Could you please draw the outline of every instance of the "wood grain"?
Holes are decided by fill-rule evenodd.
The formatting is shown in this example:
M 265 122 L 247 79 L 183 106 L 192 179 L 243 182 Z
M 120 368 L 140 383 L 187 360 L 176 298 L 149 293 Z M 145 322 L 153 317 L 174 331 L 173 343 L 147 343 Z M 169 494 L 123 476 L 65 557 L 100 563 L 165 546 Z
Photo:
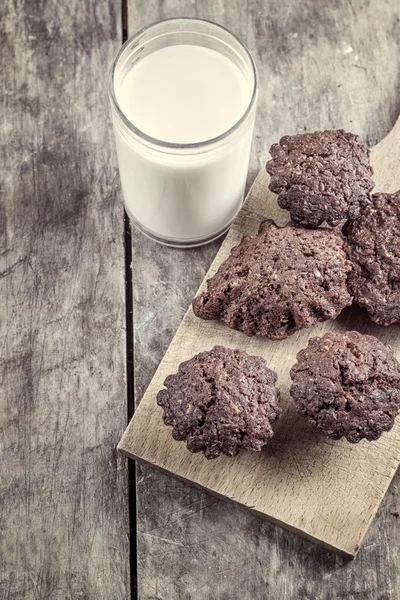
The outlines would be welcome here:
M 364 312 L 355 308 L 343 311 L 339 318 L 299 332 L 280 342 L 248 337 L 215 322 L 197 319 L 190 307 L 118 447 L 126 454 L 200 486 L 218 495 L 235 501 L 259 514 L 349 556 L 355 556 L 400 461 L 400 421 L 390 434 L 384 435 L 374 444 L 363 441 L 357 445 L 329 440 L 316 433 L 297 415 L 289 396 L 291 381 L 289 372 L 300 349 L 306 347 L 309 339 L 329 331 L 343 331 L 354 328 L 391 344 L 400 359 L 400 326 L 379 327 L 369 321 Z M 170 429 L 163 426 L 161 409 L 156 406 L 155 398 L 168 374 L 177 372 L 179 364 L 205 349 L 210 349 L 216 344 L 245 350 L 250 354 L 262 356 L 277 374 L 285 412 L 271 443 L 262 454 L 243 452 L 233 459 L 224 456 L 209 462 L 201 454 L 194 455 L 184 450 L 184 444 L 173 441 Z M 269 175 L 262 169 L 200 288 L 204 289 L 208 278 L 213 275 L 244 235 L 256 234 L 262 218 L 270 218 L 280 225 L 288 222 L 287 212 L 278 208 L 275 195 L 268 190 Z M 377 190 L 385 189 L 385 178 L 380 180 L 380 173 L 386 174 L 388 187 L 400 190 L 400 172 L 396 169 L 390 173 L 387 167 L 388 156 L 392 162 L 400 162 L 400 118 L 388 139 L 372 152 L 371 161 Z
M 234 504 L 228 505 L 199 490 L 148 467 L 139 467 L 137 486 L 138 518 L 138 574 L 140 599 L 250 600 L 282 598 L 292 600 L 397 600 L 400 595 L 400 557 L 397 551 L 400 538 L 400 519 L 393 515 L 399 511 L 400 479 L 396 477 L 355 561 L 346 563 L 337 555 L 254 516 Z M 302 2 L 262 0 L 223 0 L 195 2 L 191 0 L 128 0 L 129 34 L 160 18 L 187 15 L 212 19 L 230 28 L 246 42 L 257 61 L 261 82 L 258 113 L 249 176 L 251 183 L 265 158 L 269 147 L 281 134 L 343 126 L 358 133 L 372 146 L 389 132 L 400 109 L 399 88 L 400 57 L 399 0 L 387 0 L 383 2 L 307 0 Z M 134 232 L 133 241 L 134 312 L 135 320 L 135 385 L 137 402 L 142 397 L 217 249 L 217 245 L 194 251 L 166 250 Z
M 17 2 L 5 0 L 0 5 L 2 111 L 0 117 L 1 194 L 0 207 L 0 405 L 0 598 L 6 600 L 105 600 L 130 598 L 127 489 L 126 463 L 117 456 L 115 447 L 126 420 L 123 212 L 116 179 L 117 172 L 106 93 L 107 70 L 121 42 L 119 12 L 112 0 L 82 3 L 74 0 Z

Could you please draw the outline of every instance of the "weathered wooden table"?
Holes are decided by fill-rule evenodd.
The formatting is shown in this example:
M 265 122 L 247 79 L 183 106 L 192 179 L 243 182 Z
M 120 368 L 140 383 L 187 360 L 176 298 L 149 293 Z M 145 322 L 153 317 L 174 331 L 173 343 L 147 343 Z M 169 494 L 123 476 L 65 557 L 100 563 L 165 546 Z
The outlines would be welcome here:
M 129 35 L 152 21 L 174 16 L 196 16 L 218 21 L 239 35 L 253 52 L 260 71 L 261 90 L 249 182 L 263 163 L 270 144 L 285 133 L 340 127 L 359 133 L 371 146 L 388 132 L 399 114 L 400 0 L 341 0 L 265 1 L 128 0 L 127 7 L 113 0 L 90 2 L 57 0 L 3 1 L 0 6 L 2 109 L 0 117 L 1 172 L 0 199 L 0 452 L 0 600 L 126 600 L 137 596 L 141 600 L 377 600 L 400 599 L 400 483 L 396 477 L 356 561 L 350 562 L 277 527 L 148 468 L 129 466 L 114 450 L 133 408 L 133 396 L 139 401 L 219 244 L 195 250 L 171 250 L 156 245 L 134 230 L 131 236 L 124 220 L 106 93 L 107 70 L 128 28 Z

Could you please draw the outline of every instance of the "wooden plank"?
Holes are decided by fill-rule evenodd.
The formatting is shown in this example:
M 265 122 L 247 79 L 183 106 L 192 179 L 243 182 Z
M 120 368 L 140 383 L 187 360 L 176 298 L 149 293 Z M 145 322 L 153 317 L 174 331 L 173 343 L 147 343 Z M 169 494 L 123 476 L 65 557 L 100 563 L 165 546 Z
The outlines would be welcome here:
M 190 307 L 183 320 L 119 445 L 125 454 L 168 472 L 187 481 L 192 482 L 219 496 L 233 500 L 262 516 L 352 557 L 356 554 L 400 462 L 400 421 L 390 434 L 384 435 L 373 444 L 363 441 L 355 446 L 344 440 L 336 442 L 314 433 L 304 420 L 300 420 L 288 395 L 291 382 L 289 372 L 299 350 L 306 347 L 309 339 L 329 331 L 344 331 L 354 328 L 391 344 L 400 359 L 399 326 L 380 327 L 369 321 L 364 312 L 356 308 L 344 311 L 338 319 L 316 325 L 279 342 L 246 336 L 223 325 L 197 318 Z M 205 349 L 210 349 L 217 344 L 245 350 L 250 354 L 262 356 L 277 374 L 285 413 L 279 422 L 272 442 L 262 454 L 243 452 L 233 459 L 224 456 L 212 461 L 205 460 L 203 455 L 185 452 L 184 445 L 173 440 L 170 428 L 165 427 L 162 420 L 162 410 L 157 407 L 155 399 L 167 376 L 178 371 L 179 364 Z M 288 213 L 278 208 L 275 195 L 268 190 L 269 177 L 263 167 L 252 187 L 245 204 L 230 230 L 199 290 L 205 289 L 207 279 L 213 275 L 230 254 L 231 248 L 238 245 L 243 236 L 256 234 L 262 218 L 270 218 L 282 225 L 288 221 Z M 372 154 L 371 158 L 377 190 L 387 189 L 400 190 L 400 174 L 398 169 L 388 171 L 387 158 L 396 165 L 400 160 L 400 118 L 393 131 Z M 387 178 L 379 179 L 382 172 Z
M 123 208 L 116 180 L 117 169 L 106 95 L 107 70 L 121 42 L 120 15 L 113 0 L 99 0 L 95 3 L 40 1 L 22 3 L 4 0 L 0 6 L 2 107 L 0 119 L 0 139 L 2 174 L 0 209 L 0 336 L 2 343 L 0 362 L 0 503 L 0 597 L 5 600 L 130 599 L 127 488 L 126 463 L 117 456 L 115 445 L 126 422 Z
M 399 477 L 395 478 L 380 510 L 380 517 L 372 525 L 357 560 L 346 565 L 338 556 L 251 515 L 235 505 L 230 505 L 147 467 L 138 469 L 138 574 L 140 599 L 194 598 L 201 600 L 253 600 L 257 598 L 370 600 L 396 598 L 400 595 L 400 567 L 398 553 L 392 549 L 400 538 L 400 520 L 391 514 L 399 511 Z M 286 132 L 342 127 L 358 132 L 371 146 L 386 135 L 392 126 L 398 113 L 397 75 L 400 59 L 397 49 L 399 0 L 367 4 L 361 0 L 334 2 L 250 0 L 244 4 L 225 0 L 194 2 L 128 0 L 129 34 L 157 19 L 182 15 L 213 19 L 230 28 L 247 43 L 257 61 L 261 83 L 258 113 L 249 176 L 251 182 L 264 161 L 270 144 Z M 135 232 L 133 239 L 134 310 L 135 316 L 135 382 L 137 401 L 141 398 L 208 266 L 217 247 L 184 252 L 160 248 Z

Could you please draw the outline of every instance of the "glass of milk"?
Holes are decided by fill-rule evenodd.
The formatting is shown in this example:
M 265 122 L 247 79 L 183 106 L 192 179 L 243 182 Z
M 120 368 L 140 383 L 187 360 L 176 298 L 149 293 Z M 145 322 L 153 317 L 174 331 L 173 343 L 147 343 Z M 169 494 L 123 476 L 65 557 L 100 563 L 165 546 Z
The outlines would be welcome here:
M 214 23 L 192 18 L 176 18 L 153 24 L 132 37 L 123 45 L 112 67 L 109 88 L 120 175 L 126 211 L 133 223 L 145 234 L 156 241 L 170 246 L 191 247 L 208 243 L 226 232 L 239 210 L 243 200 L 253 132 L 258 90 L 256 67 L 248 50 L 231 32 Z

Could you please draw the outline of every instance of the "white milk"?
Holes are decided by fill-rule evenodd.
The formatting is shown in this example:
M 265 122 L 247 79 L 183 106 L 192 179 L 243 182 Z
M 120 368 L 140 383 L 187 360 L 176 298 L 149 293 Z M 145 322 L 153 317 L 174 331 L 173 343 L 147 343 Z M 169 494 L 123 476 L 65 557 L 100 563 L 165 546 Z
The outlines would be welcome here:
M 128 73 L 116 91 L 117 99 L 122 111 L 131 122 L 144 133 L 161 141 L 180 144 L 196 143 L 212 139 L 224 133 L 239 121 L 250 103 L 252 91 L 249 87 L 243 74 L 229 59 L 214 50 L 195 45 L 177 45 L 163 48 L 145 57 Z
M 237 213 L 242 203 L 248 165 L 254 118 L 254 110 L 245 124 L 219 142 L 195 148 L 165 147 L 162 142 L 178 145 L 197 144 L 221 136 L 238 123 L 248 108 L 252 98 L 254 85 L 230 59 L 214 50 L 197 45 L 181 44 L 159 49 L 141 59 L 126 73 L 116 71 L 114 78 L 115 96 L 121 111 L 140 133 L 133 134 L 114 120 L 120 175 L 127 212 L 142 230 L 158 240 L 180 244 L 193 244 L 216 237 L 227 228 Z M 140 132 L 154 139 L 154 143 L 141 139 Z

